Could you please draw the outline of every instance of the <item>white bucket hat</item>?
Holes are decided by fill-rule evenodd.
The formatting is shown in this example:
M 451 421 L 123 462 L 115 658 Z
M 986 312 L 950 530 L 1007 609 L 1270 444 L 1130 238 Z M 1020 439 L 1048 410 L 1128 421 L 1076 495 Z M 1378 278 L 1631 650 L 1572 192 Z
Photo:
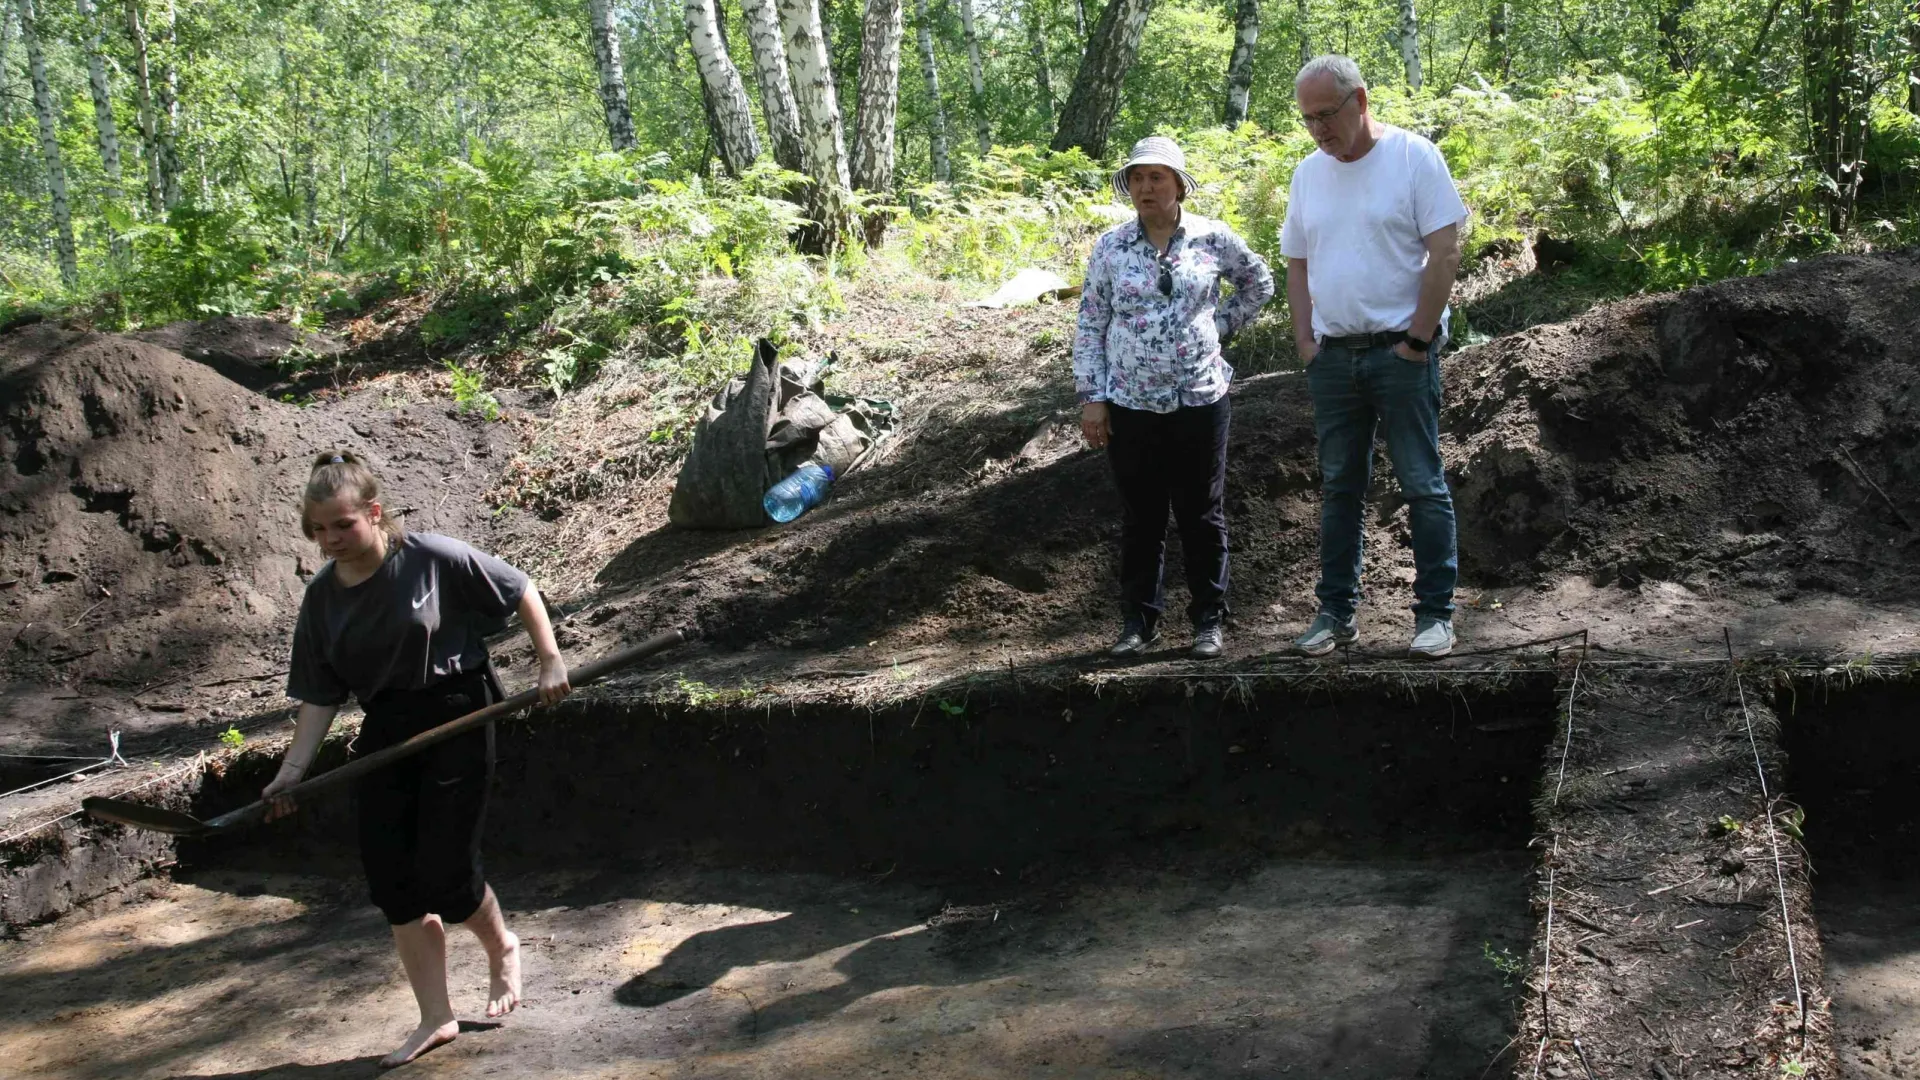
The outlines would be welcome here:
M 1172 139 L 1162 136 L 1149 136 L 1138 141 L 1133 147 L 1127 160 L 1113 175 L 1113 188 L 1122 200 L 1130 198 L 1127 179 L 1128 171 L 1133 166 L 1147 164 L 1163 165 L 1172 169 L 1183 184 L 1183 197 L 1192 194 L 1198 186 L 1187 170 L 1184 153 Z

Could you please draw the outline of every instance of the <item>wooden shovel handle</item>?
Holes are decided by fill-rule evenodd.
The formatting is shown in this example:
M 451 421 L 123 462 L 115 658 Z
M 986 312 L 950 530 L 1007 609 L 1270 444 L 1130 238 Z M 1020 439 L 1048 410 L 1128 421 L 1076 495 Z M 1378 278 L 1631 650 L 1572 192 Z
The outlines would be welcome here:
M 538 689 L 530 689 L 420 733 L 400 743 L 349 762 L 289 788 L 275 797 L 298 797 L 342 784 L 497 718 L 538 702 Z M 570 670 L 570 684 L 577 689 L 685 641 L 687 635 L 679 629 L 657 635 L 639 644 Z M 206 821 L 210 830 L 249 823 L 264 816 L 267 804 L 262 799 Z

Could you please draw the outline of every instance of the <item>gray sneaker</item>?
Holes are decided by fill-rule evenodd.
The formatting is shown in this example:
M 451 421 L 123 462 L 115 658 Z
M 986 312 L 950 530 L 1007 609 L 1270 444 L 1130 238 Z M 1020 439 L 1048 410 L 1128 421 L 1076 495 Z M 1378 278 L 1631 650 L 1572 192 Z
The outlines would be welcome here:
M 1409 654 L 1411 658 L 1432 660 L 1450 655 L 1456 641 L 1450 620 L 1431 617 L 1419 617 L 1416 621 L 1416 631 L 1410 646 Z
M 1305 633 L 1294 641 L 1293 646 L 1297 653 L 1310 657 L 1324 656 L 1339 646 L 1351 645 L 1358 638 L 1357 619 L 1351 615 L 1343 619 L 1321 610 L 1316 616 Z

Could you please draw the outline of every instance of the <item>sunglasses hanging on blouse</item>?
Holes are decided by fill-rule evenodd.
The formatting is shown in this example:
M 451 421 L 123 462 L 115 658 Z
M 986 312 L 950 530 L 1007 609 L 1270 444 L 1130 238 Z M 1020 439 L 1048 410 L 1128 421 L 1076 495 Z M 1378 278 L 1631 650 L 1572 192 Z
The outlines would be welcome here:
M 1163 296 L 1171 298 L 1173 290 L 1173 268 L 1165 256 L 1161 255 L 1157 260 L 1159 268 L 1158 287 Z

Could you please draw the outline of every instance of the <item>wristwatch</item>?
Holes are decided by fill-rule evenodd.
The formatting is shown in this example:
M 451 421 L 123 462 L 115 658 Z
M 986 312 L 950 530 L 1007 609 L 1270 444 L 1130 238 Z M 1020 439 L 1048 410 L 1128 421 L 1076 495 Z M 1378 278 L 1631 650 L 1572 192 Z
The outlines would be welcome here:
M 1409 331 L 1404 338 L 1404 342 L 1417 352 L 1425 353 L 1431 350 L 1431 340 L 1425 340 L 1415 337 Z

